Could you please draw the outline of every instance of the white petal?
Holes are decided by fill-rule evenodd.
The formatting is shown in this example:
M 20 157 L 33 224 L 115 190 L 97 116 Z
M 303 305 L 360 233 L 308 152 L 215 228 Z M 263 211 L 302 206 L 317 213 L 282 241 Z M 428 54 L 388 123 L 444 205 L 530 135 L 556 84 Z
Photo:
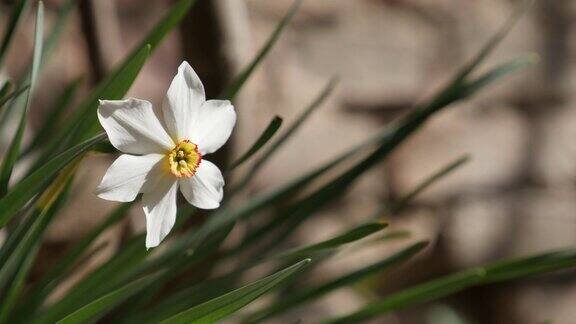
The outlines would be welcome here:
M 174 145 L 173 141 L 164 129 L 162 124 L 156 115 L 151 104 L 147 101 L 131 98 L 126 100 L 117 100 L 111 101 L 105 100 L 101 100 L 98 110 L 98 117 L 110 140 L 111 144 L 119 150 L 126 153 L 135 154 L 163 153 L 171 149 Z
M 163 114 L 169 133 L 175 141 L 190 139 L 188 131 L 189 127 L 196 119 L 200 109 L 205 100 L 204 88 L 198 76 L 188 63 L 185 61 L 178 67 L 178 72 L 172 81 L 164 101 L 163 107 Z
M 146 226 L 147 230 L 146 241 L 146 247 L 150 248 L 158 246 L 171 230 L 175 223 L 177 210 L 177 206 L 176 202 L 178 189 L 178 182 L 173 178 L 164 177 L 163 181 L 158 182 L 154 189 L 148 192 L 144 192 L 142 200 L 143 207 L 146 217 Z
M 236 122 L 236 115 L 233 105 L 227 100 L 210 100 L 205 102 L 201 109 L 197 119 L 190 126 L 190 135 L 189 139 L 197 145 L 202 154 L 209 154 L 214 152 L 224 145 L 230 136 Z
M 223 197 L 223 193 L 224 179 L 220 170 L 212 163 L 210 161 L 202 160 L 195 175 L 189 178 L 181 179 L 179 180 L 182 193 L 189 203 L 201 209 L 213 209 L 218 208 Z
M 134 200 L 154 168 L 160 166 L 162 160 L 165 156 L 158 154 L 150 154 L 142 156 L 138 156 L 123 154 L 114 161 L 107 171 L 96 190 L 96 194 L 103 199 L 115 201 L 126 202 Z

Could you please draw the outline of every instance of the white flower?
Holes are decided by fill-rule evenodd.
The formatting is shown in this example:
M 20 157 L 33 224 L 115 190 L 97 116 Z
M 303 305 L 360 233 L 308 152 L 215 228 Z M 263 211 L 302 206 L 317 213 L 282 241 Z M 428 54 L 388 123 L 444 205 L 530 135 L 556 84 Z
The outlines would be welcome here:
M 161 110 L 153 108 L 150 102 L 133 98 L 115 101 L 101 100 L 98 110 L 98 117 L 113 146 L 123 153 L 110 166 L 96 192 L 99 197 L 108 200 L 124 202 L 134 201 L 139 192 L 143 194 L 142 199 L 143 207 L 146 217 L 146 248 L 156 247 L 168 234 L 175 223 L 177 207 L 176 203 L 178 188 L 189 203 L 199 208 L 206 209 L 218 208 L 223 196 L 224 179 L 220 170 L 212 163 L 204 159 L 206 155 L 216 151 L 228 140 L 236 121 L 236 114 L 230 102 L 226 100 L 206 100 L 203 86 L 198 76 L 187 62 L 182 62 L 169 88 Z

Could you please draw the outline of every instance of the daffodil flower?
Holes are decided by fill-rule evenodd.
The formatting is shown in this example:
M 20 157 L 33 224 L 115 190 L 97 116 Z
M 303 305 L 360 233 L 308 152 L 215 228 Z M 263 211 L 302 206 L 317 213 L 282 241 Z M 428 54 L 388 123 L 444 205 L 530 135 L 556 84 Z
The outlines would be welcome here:
M 206 100 L 203 85 L 195 72 L 187 62 L 182 62 L 169 88 L 161 109 L 155 109 L 149 101 L 131 98 L 126 100 L 101 100 L 98 110 L 98 117 L 113 146 L 125 154 L 120 155 L 108 169 L 96 191 L 99 197 L 108 200 L 123 202 L 133 201 L 141 192 L 143 208 L 146 218 L 146 248 L 156 247 L 167 235 L 175 224 L 177 209 L 177 194 L 179 189 L 190 204 L 202 209 L 211 209 L 218 208 L 223 197 L 224 178 L 218 167 L 206 160 L 205 156 L 218 150 L 229 138 L 236 121 L 236 112 L 228 100 Z

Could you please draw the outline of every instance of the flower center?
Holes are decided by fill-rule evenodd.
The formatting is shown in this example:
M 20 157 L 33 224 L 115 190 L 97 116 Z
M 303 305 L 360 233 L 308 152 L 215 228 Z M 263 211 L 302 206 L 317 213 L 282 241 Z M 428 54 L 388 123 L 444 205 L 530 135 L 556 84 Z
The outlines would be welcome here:
M 197 145 L 187 140 L 183 140 L 177 144 L 174 148 L 167 153 L 167 156 L 170 173 L 179 178 L 182 177 L 190 177 L 194 175 L 202 159 L 202 156 L 198 149 Z

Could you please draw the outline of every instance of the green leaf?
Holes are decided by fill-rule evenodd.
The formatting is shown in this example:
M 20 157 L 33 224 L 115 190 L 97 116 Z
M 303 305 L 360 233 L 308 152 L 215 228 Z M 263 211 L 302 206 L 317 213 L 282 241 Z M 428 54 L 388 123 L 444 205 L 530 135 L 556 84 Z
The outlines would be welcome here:
M 498 30 L 495 34 L 494 33 L 477 54 L 470 62 L 463 67 L 454 79 L 453 83 L 460 83 L 469 77 L 469 76 L 494 50 L 503 40 L 520 19 L 531 7 L 536 0 L 522 0 L 525 2 L 518 6 L 512 14 Z
M 248 151 L 241 155 L 241 157 L 231 164 L 228 169 L 232 170 L 239 166 L 248 160 L 264 146 L 276 133 L 279 129 L 283 121 L 281 117 L 275 116 L 264 131 Z
M 41 282 L 35 285 L 33 290 L 29 294 L 25 307 L 32 308 L 38 307 L 72 270 L 75 265 L 77 265 L 99 236 L 106 230 L 125 217 L 127 213 L 134 203 L 123 203 L 117 208 L 103 221 L 86 235 L 80 242 L 76 243 L 70 251 L 66 253 L 62 260 L 58 261 L 55 266 L 44 275 Z
M 418 242 L 376 263 L 362 267 L 362 268 L 317 286 L 305 290 L 301 292 L 293 293 L 279 300 L 267 308 L 250 316 L 246 322 L 253 323 L 261 322 L 273 316 L 292 308 L 318 299 L 325 295 L 343 287 L 351 285 L 370 276 L 389 269 L 407 260 L 419 252 L 427 246 L 427 242 Z
M 0 307 L 0 323 L 9 323 L 8 318 L 9 320 L 10 312 L 17 300 L 19 296 L 24 285 L 25 280 L 30 269 L 33 263 L 36 258 L 39 248 L 40 244 L 36 244 L 27 254 L 23 256 L 24 258 L 19 268 L 19 271 L 15 274 L 14 279 L 10 281 L 10 286 L 5 296 L 3 296 L 3 301 Z
M 576 250 L 570 249 L 546 253 L 534 256 L 501 261 L 482 267 L 474 268 L 435 280 L 401 291 L 365 307 L 349 315 L 330 320 L 325 323 L 341 323 L 360 322 L 395 310 L 404 308 L 450 295 L 468 287 L 518 279 L 534 275 L 542 274 L 566 268 L 572 268 L 576 266 Z
M 126 273 L 142 261 L 148 255 L 140 240 L 134 240 L 117 253 L 112 259 L 92 272 L 87 277 L 77 284 L 60 300 L 53 304 L 35 317 L 35 321 L 42 323 L 52 323 L 72 312 L 82 306 L 88 304 L 126 284 L 131 282 L 132 278 L 126 278 Z
M 13 6 L 13 10 L 11 15 L 3 37 L 2 42 L 0 46 L 0 66 L 2 66 L 8 50 L 9 49 L 16 32 L 16 30 L 29 9 L 31 1 L 27 0 L 20 0 Z
M 61 7 L 55 19 L 50 32 L 44 43 L 44 49 L 40 65 L 40 70 L 45 66 L 52 54 L 57 45 L 61 35 L 65 28 L 69 18 L 78 1 L 79 0 L 67 0 Z
M 290 250 L 274 256 L 274 258 L 294 258 L 306 256 L 310 256 L 315 253 L 333 249 L 349 243 L 357 241 L 382 230 L 388 225 L 384 223 L 366 223 L 353 228 L 330 239 L 307 246 Z
M 445 166 L 433 174 L 418 185 L 411 191 L 403 197 L 390 208 L 388 212 L 394 214 L 405 208 L 412 200 L 422 192 L 428 188 L 439 180 L 450 174 L 465 164 L 470 161 L 470 157 L 466 155 L 459 158 Z
M 332 78 L 308 107 L 306 107 L 303 111 L 283 134 L 276 140 L 262 154 L 259 159 L 257 159 L 243 178 L 236 187 L 232 191 L 233 193 L 238 191 L 245 187 L 250 180 L 254 178 L 256 174 L 261 168 L 288 140 L 321 105 L 322 105 L 332 92 L 337 84 L 338 80 L 336 78 Z
M 479 89 L 483 88 L 488 85 L 492 84 L 496 81 L 504 77 L 513 73 L 532 66 L 537 63 L 539 59 L 536 54 L 518 58 L 511 61 L 503 64 L 495 68 L 481 76 L 472 81 L 467 82 L 463 90 L 463 96 L 468 96 L 467 92 L 468 93 L 473 94 Z
M 116 306 L 130 297 L 136 294 L 149 284 L 155 281 L 159 274 L 153 274 L 135 281 L 100 298 L 86 305 L 70 314 L 56 323 L 65 324 L 85 323 L 99 319 Z
M 7 262 L 0 267 L 0 286 L 6 295 L 1 297 L 3 301 L 0 311 L 0 323 L 7 322 L 13 307 L 17 299 L 21 292 L 21 288 L 30 268 L 31 264 L 35 260 L 36 253 L 41 244 L 42 237 L 48 226 L 67 197 L 70 187 L 71 182 L 69 174 L 74 172 L 76 166 L 70 166 L 67 171 L 60 175 L 60 181 L 56 181 L 52 187 L 47 191 L 39 201 L 38 206 L 30 216 L 34 221 L 31 227 L 27 229 L 26 233 L 19 242 L 9 257 Z
M 41 127 L 35 135 L 29 146 L 23 154 L 26 154 L 41 146 L 47 142 L 52 134 L 56 133 L 62 122 L 65 113 L 72 103 L 82 83 L 82 79 L 79 78 L 68 85 L 61 94 L 55 104 L 50 108 L 46 114 L 46 118 Z
M 288 279 L 295 273 L 302 269 L 311 260 L 307 259 L 297 263 L 283 270 L 243 287 L 180 313 L 161 322 L 173 324 L 180 323 L 213 323 L 229 316 L 250 303 L 254 300 Z
M 55 178 L 58 172 L 80 155 L 88 150 L 94 145 L 105 139 L 105 134 L 101 134 L 91 139 L 77 145 L 60 154 L 54 158 L 48 161 L 38 168 L 31 174 L 22 180 L 9 191 L 6 196 L 0 199 L 0 227 L 4 227 L 13 216 L 31 199 L 49 185 L 51 181 Z
M 221 96 L 223 98 L 232 100 L 237 94 L 255 70 L 273 47 L 285 28 L 295 15 L 302 1 L 303 0 L 295 0 L 289 10 L 278 24 L 273 32 L 266 42 L 262 49 L 258 53 L 251 63 L 245 68 L 223 92 Z
M 27 91 L 27 95 L 17 131 L 8 149 L 1 166 L 0 167 L 0 197 L 4 196 L 8 190 L 9 183 L 15 163 L 20 153 L 20 148 L 25 129 L 27 113 L 31 103 L 31 96 L 34 90 L 38 76 L 39 66 L 41 60 L 43 41 L 44 19 L 44 11 L 43 2 L 38 2 L 38 7 L 36 19 L 36 24 L 34 40 L 34 50 L 32 62 L 32 67 L 30 80 L 30 87 Z
M 141 43 L 110 75 L 105 78 L 77 108 L 74 113 L 68 121 L 46 146 L 45 153 L 39 159 L 36 166 L 48 157 L 59 151 L 60 148 L 70 143 L 74 144 L 87 138 L 100 131 L 100 127 L 95 113 L 99 99 L 105 99 L 109 100 L 122 99 L 129 89 L 138 74 L 150 52 L 155 49 L 168 32 L 174 28 L 183 18 L 195 2 L 195 0 L 179 0 L 169 11 L 163 18 L 148 34 Z
M 0 100 L 0 108 L 4 106 L 8 101 L 18 98 L 21 94 L 28 90 L 29 90 L 29 86 L 26 86 L 22 88 L 8 94 L 2 95 L 2 96 Z M 9 85 L 9 83 L 6 83 L 6 85 Z M 2 88 L 5 89 L 6 87 Z

